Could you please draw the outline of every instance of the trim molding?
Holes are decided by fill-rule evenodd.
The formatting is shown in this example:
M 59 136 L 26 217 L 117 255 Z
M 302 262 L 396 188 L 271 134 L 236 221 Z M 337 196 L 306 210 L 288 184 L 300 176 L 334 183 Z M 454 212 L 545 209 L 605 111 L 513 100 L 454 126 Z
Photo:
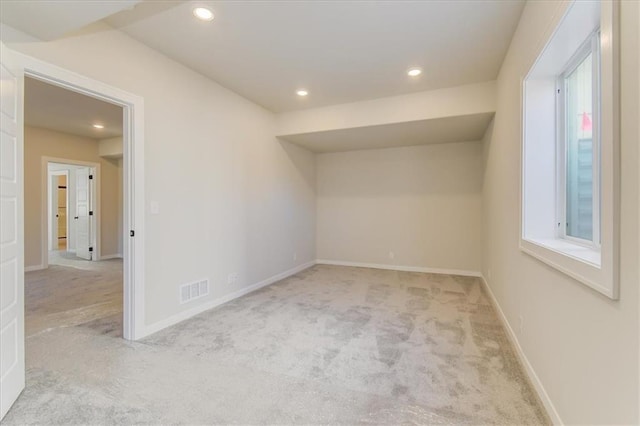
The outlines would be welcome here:
M 447 269 L 424 267 L 406 266 L 396 265 L 378 264 L 355 262 L 318 259 L 315 264 L 343 266 L 368 268 L 389 270 L 409 272 L 416 272 L 455 275 L 466 276 L 479 277 L 483 276 L 479 271 L 474 271 L 451 269 Z
M 249 286 L 194 307 L 188 310 L 180 312 L 172 316 L 154 323 L 145 327 L 141 335 L 135 337 L 138 339 L 145 337 L 190 318 L 201 313 L 257 290 L 289 277 L 309 268 L 315 265 L 317 261 L 310 261 Z
M 47 268 L 45 265 L 41 264 L 40 265 L 36 265 L 28 266 L 24 268 L 24 272 L 30 272 L 47 269 Z
M 123 255 L 119 253 L 115 253 L 117 254 L 103 255 L 97 260 L 106 260 L 118 258 L 122 259 L 123 257 Z
M 550 419 L 554 425 L 564 425 L 564 424 L 548 394 L 528 359 L 522 348 L 514 331 L 484 276 L 480 276 L 483 285 L 503 325 L 521 363 L 524 368 L 527 375 L 546 411 Z

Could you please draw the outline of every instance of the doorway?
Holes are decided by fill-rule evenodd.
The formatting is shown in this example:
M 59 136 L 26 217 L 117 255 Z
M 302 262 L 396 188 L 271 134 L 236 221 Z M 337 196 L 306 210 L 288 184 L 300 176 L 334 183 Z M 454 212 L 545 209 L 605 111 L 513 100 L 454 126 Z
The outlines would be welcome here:
M 120 158 L 116 160 L 122 169 L 120 187 L 122 192 L 120 197 L 121 205 L 115 207 L 123 212 L 119 227 L 121 231 L 115 238 L 119 247 L 123 266 L 123 338 L 130 340 L 136 340 L 148 334 L 144 322 L 144 239 L 138 237 L 144 233 L 144 103 L 142 98 L 122 90 L 49 64 L 34 58 L 11 52 L 18 66 L 17 73 L 21 68 L 25 78 L 30 78 L 118 106 L 122 109 L 122 134 L 121 139 L 122 153 Z M 108 257 L 101 253 L 99 244 L 96 249 L 97 256 L 104 260 Z M 101 237 L 101 230 L 99 226 L 96 230 L 97 239 Z M 54 162 L 60 158 L 49 158 Z M 101 192 L 99 186 L 95 192 Z M 96 213 L 100 219 L 100 210 Z M 42 221 L 47 220 L 44 214 Z M 25 210 L 24 218 L 28 217 Z M 112 208 L 114 203 L 108 203 Z M 4 59 L 10 56 L 5 54 Z
M 145 326 L 144 251 L 144 227 L 144 102 L 143 98 L 104 83 L 14 51 L 0 43 L 2 79 L 0 94 L 2 98 L 2 119 L 0 125 L 3 134 L 0 196 L 2 200 L 2 287 L 3 293 L 0 332 L 0 356 L 7 364 L 0 379 L 0 419 L 6 412 L 25 386 L 24 276 L 26 253 L 25 221 L 32 215 L 40 216 L 38 210 L 26 210 L 25 205 L 25 196 L 33 190 L 25 187 L 23 97 L 25 76 L 122 107 L 123 127 L 122 142 L 123 146 L 122 205 L 123 214 L 121 239 L 122 243 L 124 289 L 122 306 L 123 316 L 123 338 L 131 340 L 136 340 L 150 333 Z M 47 192 L 35 191 L 38 196 Z M 38 234 L 35 241 L 41 241 Z
M 31 212 L 39 211 L 41 215 L 26 215 L 25 220 L 25 265 L 32 268 L 25 275 L 25 332 L 27 339 L 46 330 L 81 328 L 92 333 L 98 323 L 100 331 L 107 329 L 115 337 L 123 337 L 123 267 L 121 242 L 123 209 L 122 195 L 123 111 L 121 107 L 26 76 L 24 88 L 24 153 L 25 187 L 31 189 L 25 196 L 25 210 Z M 41 241 L 35 241 L 39 233 Z
M 65 264 L 62 260 L 66 259 L 92 261 L 97 261 L 99 257 L 94 249 L 100 246 L 99 234 L 95 231 L 100 228 L 99 217 L 100 206 L 96 190 L 100 185 L 99 163 L 73 161 L 68 159 L 52 161 L 45 159 L 42 173 L 47 175 L 47 219 L 48 229 L 47 236 L 42 238 L 47 242 L 48 264 Z M 118 251 L 114 256 L 121 257 L 119 246 Z M 121 224 L 121 211 L 117 222 Z M 122 229 L 117 229 L 120 234 Z
M 66 251 L 68 247 L 69 230 L 68 217 L 67 213 L 71 210 L 68 201 L 68 188 L 69 170 L 58 170 L 55 168 L 50 168 L 48 180 L 48 195 L 49 201 L 48 205 L 49 227 L 49 251 Z

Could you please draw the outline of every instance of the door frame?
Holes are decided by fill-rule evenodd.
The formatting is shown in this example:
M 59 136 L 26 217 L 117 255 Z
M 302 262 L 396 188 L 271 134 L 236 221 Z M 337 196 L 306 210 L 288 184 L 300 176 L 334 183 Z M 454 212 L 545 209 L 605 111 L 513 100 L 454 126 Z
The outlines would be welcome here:
M 29 77 L 113 104 L 123 108 L 123 275 L 123 337 L 128 340 L 136 340 L 144 336 L 145 332 L 144 229 L 145 219 L 144 174 L 144 98 L 90 78 L 12 50 L 23 69 L 25 77 Z M 23 162 L 21 173 L 25 172 Z M 24 224 L 24 215 L 21 219 Z
M 47 202 L 50 182 L 46 184 L 49 180 L 48 176 L 49 172 L 48 167 L 50 163 L 74 166 L 88 167 L 95 170 L 94 189 L 91 194 L 91 205 L 94 212 L 94 224 L 90 220 L 91 234 L 91 243 L 94 248 L 93 253 L 92 261 L 96 261 L 101 260 L 101 232 L 100 228 L 101 219 L 100 190 L 101 174 L 100 163 L 44 156 L 41 159 L 41 168 L 43 177 L 42 188 L 47 188 L 47 192 L 43 191 L 41 203 Z M 49 225 L 49 214 L 47 209 L 42 211 L 41 224 L 42 234 L 41 238 L 42 252 L 42 265 L 45 270 L 48 266 L 48 250 L 44 251 L 48 247 Z M 69 210 L 69 195 L 67 192 L 67 213 Z M 69 215 L 67 218 L 67 228 L 69 231 Z M 64 171 L 68 175 L 68 171 Z M 52 174 L 57 172 L 50 172 Z
M 66 176 L 67 180 L 67 188 L 65 204 L 67 213 L 66 218 L 67 238 L 67 247 L 68 247 L 69 221 L 69 197 L 68 193 L 69 181 L 69 170 L 57 170 L 49 171 L 47 167 L 46 173 L 47 177 L 46 191 L 47 195 L 46 216 L 47 220 L 46 223 L 48 227 L 46 231 L 47 245 L 49 251 L 53 250 L 54 241 L 56 243 L 59 238 L 58 225 L 53 226 L 54 188 L 52 185 L 52 178 L 55 176 Z M 56 215 L 57 213 L 58 195 L 56 190 L 55 199 L 56 203 Z M 43 265 L 48 265 L 48 256 L 45 264 L 43 261 Z M 53 234 L 55 228 L 55 237 Z

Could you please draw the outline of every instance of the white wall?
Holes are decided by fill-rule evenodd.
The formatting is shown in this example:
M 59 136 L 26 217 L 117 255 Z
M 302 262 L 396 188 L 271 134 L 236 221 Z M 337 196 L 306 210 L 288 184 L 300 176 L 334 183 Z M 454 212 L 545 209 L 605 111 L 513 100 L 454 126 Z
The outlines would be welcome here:
M 486 135 L 483 217 L 484 221 L 483 272 L 523 350 L 561 419 L 567 424 L 638 424 L 640 400 L 638 386 L 639 368 L 638 285 L 639 281 L 638 248 L 638 138 L 638 88 L 640 72 L 638 65 L 638 2 L 622 2 L 622 152 L 621 260 L 620 301 L 612 301 L 558 271 L 546 266 L 518 249 L 520 229 L 520 122 L 521 80 L 542 46 L 544 33 L 555 15 L 562 11 L 563 2 L 528 2 L 498 78 L 498 105 L 493 128 Z M 518 326 L 520 315 L 523 320 L 521 333 Z
M 315 259 L 315 162 L 312 154 L 275 139 L 275 118 L 273 114 L 123 34 L 104 25 L 97 25 L 79 34 L 52 42 L 25 42 L 4 40 L 10 48 L 144 97 L 145 137 L 145 184 L 147 205 L 153 200 L 159 203 L 160 215 L 147 214 L 145 229 L 145 258 L 146 324 L 150 325 L 213 299 L 238 290 Z M 179 306 L 177 286 L 206 277 L 211 280 L 211 296 Z M 239 279 L 234 285 L 227 285 L 227 275 L 232 272 L 239 274 Z
M 317 255 L 319 259 L 351 262 L 480 272 L 481 263 L 482 161 L 482 144 L 478 142 L 459 143 L 321 154 L 317 155 Z M 392 260 L 389 255 L 391 251 L 395 255 Z

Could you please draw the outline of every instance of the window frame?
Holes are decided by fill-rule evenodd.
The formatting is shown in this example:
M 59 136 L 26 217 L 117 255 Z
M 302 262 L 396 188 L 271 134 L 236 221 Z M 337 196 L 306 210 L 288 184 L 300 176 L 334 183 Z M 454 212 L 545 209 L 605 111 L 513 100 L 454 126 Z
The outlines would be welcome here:
M 600 50 L 600 27 L 593 31 L 576 51 L 557 78 L 556 85 L 556 153 L 557 157 L 556 194 L 556 204 L 557 224 L 556 237 L 570 242 L 597 250 L 601 250 L 601 217 L 600 213 L 601 205 L 601 179 L 601 158 L 600 111 L 601 107 L 600 84 L 601 59 Z M 567 80 L 590 54 L 592 57 L 592 146 L 592 240 L 572 236 L 567 234 L 567 163 L 568 159 L 567 110 Z
M 612 300 L 619 300 L 620 254 L 620 5 L 618 1 L 603 0 L 591 2 L 570 0 L 559 5 L 559 9 L 540 41 L 539 48 L 533 52 L 521 75 L 520 214 L 519 248 L 523 254 L 543 263 Z M 557 142 L 557 78 L 567 69 L 567 65 L 582 45 L 600 27 L 599 53 L 600 63 L 598 92 L 600 96 L 599 124 L 600 148 L 598 153 L 600 166 L 598 179 L 600 191 L 599 195 L 600 205 L 593 211 L 600 216 L 600 248 L 583 244 L 569 238 L 561 238 L 558 229 L 558 210 L 560 194 L 557 180 L 560 157 Z

